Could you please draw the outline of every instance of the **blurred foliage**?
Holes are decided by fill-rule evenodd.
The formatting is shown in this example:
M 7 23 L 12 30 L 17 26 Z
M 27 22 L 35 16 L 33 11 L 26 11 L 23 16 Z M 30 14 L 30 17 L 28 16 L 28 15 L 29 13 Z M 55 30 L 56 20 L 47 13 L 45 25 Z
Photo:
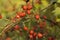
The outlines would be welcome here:
M 26 2 L 22 0 L 0 0 L 0 14 L 2 14 L 2 16 L 4 18 L 0 19 L 0 34 L 7 24 L 9 24 L 9 23 L 13 22 L 11 21 L 12 18 L 14 18 L 15 15 L 16 15 L 16 11 L 23 11 L 21 7 L 22 7 L 22 5 L 26 5 Z M 30 0 L 31 5 L 32 4 L 32 1 L 34 2 L 34 8 L 36 8 L 34 9 L 34 13 L 36 11 L 37 14 L 40 7 L 40 10 L 44 9 L 45 7 L 46 9 L 40 12 L 40 11 L 39 12 L 43 16 L 43 15 L 46 15 L 48 19 L 52 20 L 57 22 L 60 23 L 60 0 L 57 0 L 57 3 L 53 5 L 50 5 L 52 3 L 52 0 L 41 0 L 41 4 L 37 4 L 37 3 L 35 3 L 36 2 L 36 0 L 33 1 L 33 0 Z M 48 33 L 50 37 L 52 35 L 53 36 L 53 35 L 56 36 L 56 40 L 60 40 L 59 36 L 60 37 L 60 28 L 59 28 L 60 26 L 54 26 L 54 27 L 50 27 L 49 25 L 51 25 L 50 22 L 47 22 L 47 25 L 46 27 L 45 30 L 48 30 L 49 33 Z M 11 37 L 12 37 L 12 40 L 25 40 L 25 38 L 26 36 L 19 37 L 18 33 L 19 34 L 19 31 L 13 31 L 12 33 L 11 31 L 8 31 L 8 35 Z M 36 22 L 37 20 L 34 19 L 31 16 L 32 20 L 31 20 L 25 23 L 27 27 L 28 26 L 29 29 L 31 29 L 32 27 L 31 25 L 35 26 L 36 25 Z M 23 23 L 22 22 L 28 21 L 23 19 L 21 20 L 21 22 L 18 23 L 19 26 L 22 25 L 21 27 L 23 28 Z M 14 12 L 13 9 L 14 8 L 14 4 L 16 8 Z M 43 40 L 47 40 L 47 38 L 44 37 Z M 23 35 L 25 32 L 23 31 Z M 43 20 L 43 19 L 40 19 L 40 20 Z M 33 11 L 33 9 L 31 11 Z M 27 33 L 26 34 L 27 35 Z M 54 0 L 53 0 L 54 1 Z M 49 5 L 50 5 L 50 6 Z M 47 7 L 47 8 L 46 7 Z M 32 13 L 33 14 L 33 13 Z M 38 21 L 39 22 L 39 21 Z M 14 36 L 14 37 L 13 37 Z M 48 36 L 47 36 L 48 37 Z

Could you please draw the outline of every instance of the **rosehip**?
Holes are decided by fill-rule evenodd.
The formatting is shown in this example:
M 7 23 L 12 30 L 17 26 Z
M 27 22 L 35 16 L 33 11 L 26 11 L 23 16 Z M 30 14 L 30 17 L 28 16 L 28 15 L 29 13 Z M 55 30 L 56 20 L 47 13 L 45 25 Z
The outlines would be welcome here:
M 33 35 L 29 35 L 29 38 L 32 39 L 33 37 Z
M 2 19 L 2 15 L 0 13 L 0 19 Z
M 31 36 L 34 32 L 33 30 L 30 30 L 30 31 Z
M 27 10 L 27 6 L 25 4 L 23 7 L 23 10 Z
M 18 12 L 17 15 L 21 16 L 19 17 L 23 17 L 27 14 L 24 12 Z
M 19 15 L 15 15 L 17 16 L 15 17 L 19 19 L 21 17 Z
M 38 14 L 34 16 L 36 17 L 35 18 L 38 20 L 40 17 Z
M 17 25 L 13 28 L 16 30 L 18 30 L 20 28 L 19 25 Z
M 27 14 L 31 15 L 30 14 L 30 10 L 27 10 Z
M 11 40 L 11 38 L 9 37 L 7 37 L 6 40 Z
M 32 9 L 32 5 L 28 5 L 27 9 L 29 10 Z
M 25 25 L 23 29 L 26 31 L 28 31 L 28 29 Z
M 44 36 L 40 33 L 37 34 L 38 38 L 42 38 Z
M 26 15 L 25 12 L 21 12 L 23 13 L 19 13 L 21 14 L 18 16 L 23 17 Z

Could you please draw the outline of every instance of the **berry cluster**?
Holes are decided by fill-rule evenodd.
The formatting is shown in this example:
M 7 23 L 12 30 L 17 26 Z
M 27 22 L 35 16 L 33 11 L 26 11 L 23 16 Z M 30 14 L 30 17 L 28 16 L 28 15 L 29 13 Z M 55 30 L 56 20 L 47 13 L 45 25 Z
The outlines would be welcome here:
M 33 18 L 36 20 L 36 25 L 34 25 L 34 27 L 32 27 L 32 25 L 31 25 L 31 29 L 29 29 L 29 26 L 24 25 L 23 27 L 20 27 L 20 25 L 17 24 L 17 25 L 15 25 L 13 29 L 14 31 L 18 30 L 21 34 L 20 35 L 22 35 L 24 30 L 25 31 L 27 35 L 28 34 L 28 40 L 36 40 L 36 39 L 39 40 L 47 35 L 46 34 L 48 34 L 48 32 L 46 32 L 46 31 L 49 31 L 47 30 L 45 31 L 45 29 L 44 29 L 46 27 L 46 24 L 47 22 L 45 20 L 41 20 L 40 14 L 38 13 L 37 14 L 33 14 L 34 16 Z M 29 15 L 31 15 L 32 13 L 31 12 L 32 9 L 33 9 L 33 6 L 30 4 L 30 2 L 27 3 L 27 5 L 23 5 L 22 8 L 24 10 L 22 12 L 17 12 L 15 17 L 16 19 L 20 19 L 20 18 L 24 19 L 28 15 L 30 17 Z M 53 37 L 48 37 L 48 39 L 47 40 L 54 40 L 54 38 Z M 45 16 L 42 17 L 43 19 L 47 19 L 47 17 Z M 6 40 L 11 40 L 11 38 L 7 37 Z M 31 19 L 31 18 L 28 18 Z M 33 20 L 34 21 L 34 20 Z M 33 23 L 34 24 L 34 23 Z M 44 31 L 44 32 L 43 32 Z

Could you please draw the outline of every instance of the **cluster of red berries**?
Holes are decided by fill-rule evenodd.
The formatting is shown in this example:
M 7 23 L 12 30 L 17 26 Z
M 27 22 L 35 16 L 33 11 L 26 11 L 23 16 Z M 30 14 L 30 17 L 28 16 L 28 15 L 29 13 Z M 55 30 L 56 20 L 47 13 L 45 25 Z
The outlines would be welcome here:
M 22 6 L 23 10 L 26 10 L 26 13 L 30 15 L 31 14 L 30 10 L 32 9 L 32 4 L 31 6 L 30 2 L 28 2 L 27 5 Z
M 24 11 L 22 12 L 17 12 L 16 18 L 18 18 L 18 19 L 22 17 L 25 17 L 27 12 L 28 16 L 29 15 L 32 13 L 30 12 L 32 8 L 32 6 L 28 1 L 27 5 L 23 5 L 22 8 Z M 28 32 L 29 34 L 29 38 L 32 39 L 38 37 L 38 38 L 42 38 L 44 35 L 43 34 L 39 32 L 37 33 L 33 30 L 29 30 L 27 26 L 24 26 L 23 29 L 24 30 Z M 46 25 L 46 21 L 39 23 L 40 28 L 42 28 Z M 19 30 L 20 28 L 20 26 L 19 25 L 15 25 L 14 30 Z M 40 17 L 40 15 L 38 14 L 36 14 L 35 17 L 38 21 Z M 47 19 L 47 17 L 45 16 L 42 17 L 45 19 Z M 48 40 L 52 40 L 52 38 L 48 38 Z M 9 38 L 5 39 L 8 40 L 12 40 Z
M 26 15 L 26 13 L 30 15 L 31 13 L 30 11 L 32 9 L 32 5 L 30 3 L 27 3 L 27 5 L 24 5 L 22 7 L 23 10 L 25 10 L 24 12 L 17 12 L 16 18 L 24 17 Z M 25 11 L 26 11 L 26 12 Z
M 29 37 L 32 38 L 37 36 L 38 38 L 42 38 L 43 36 L 43 34 L 41 33 L 37 33 L 33 31 L 35 30 L 29 30 L 28 27 L 24 26 L 23 29 L 24 30 L 28 32 L 29 32 Z M 20 28 L 19 24 L 18 26 L 17 24 L 14 28 L 15 30 L 19 30 Z
M 43 34 L 41 33 L 37 33 L 32 30 L 29 31 L 29 36 L 31 39 L 34 38 L 39 37 L 37 38 L 42 38 L 43 36 Z

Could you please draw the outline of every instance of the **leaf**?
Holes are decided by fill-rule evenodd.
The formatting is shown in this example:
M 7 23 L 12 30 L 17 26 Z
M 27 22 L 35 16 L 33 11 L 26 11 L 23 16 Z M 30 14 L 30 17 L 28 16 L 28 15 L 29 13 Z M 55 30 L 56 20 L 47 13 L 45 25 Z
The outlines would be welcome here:
M 54 10 L 56 16 L 60 14 L 60 8 L 59 7 L 55 7 L 57 8 Z
M 1 19 L 0 22 L 0 33 L 1 33 L 3 29 L 4 29 L 6 25 L 10 23 L 12 21 L 6 21 L 8 20 Z
M 56 1 L 59 3 L 60 3 L 60 0 Z
M 42 2 L 43 7 L 44 9 L 47 5 L 48 7 L 48 2 L 45 0 L 40 1 Z
M 40 4 L 35 4 L 35 8 L 38 9 L 40 6 Z

